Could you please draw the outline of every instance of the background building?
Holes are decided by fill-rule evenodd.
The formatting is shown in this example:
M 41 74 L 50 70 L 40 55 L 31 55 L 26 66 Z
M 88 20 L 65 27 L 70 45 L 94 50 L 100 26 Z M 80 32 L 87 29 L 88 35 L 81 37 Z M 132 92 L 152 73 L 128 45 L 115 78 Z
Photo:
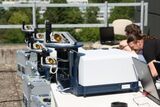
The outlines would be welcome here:
M 160 0 L 144 0 L 144 2 L 148 2 L 148 6 L 149 4 L 148 9 L 148 25 L 144 30 L 145 33 L 149 33 L 151 35 L 159 36 L 160 34 L 160 8 L 159 3 L 160 5 Z M 142 0 L 137 0 L 139 2 Z

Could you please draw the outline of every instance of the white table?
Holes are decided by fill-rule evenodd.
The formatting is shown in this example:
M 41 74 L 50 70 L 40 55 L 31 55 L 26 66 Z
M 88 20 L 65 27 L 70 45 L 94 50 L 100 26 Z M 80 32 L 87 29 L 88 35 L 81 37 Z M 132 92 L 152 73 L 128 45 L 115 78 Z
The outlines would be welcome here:
M 52 105 L 51 107 L 111 107 L 111 103 L 114 102 L 124 102 L 128 104 L 128 107 L 160 107 L 160 106 L 153 102 L 153 101 L 146 97 L 140 92 L 120 93 L 122 94 L 110 94 L 106 95 L 92 96 L 86 97 L 80 96 L 78 97 L 70 93 L 60 92 L 57 89 L 57 85 L 55 84 L 51 84 L 51 101 L 52 101 L 51 105 Z M 56 102 L 56 106 L 55 105 Z
M 108 49 L 115 48 L 119 48 L 119 45 L 103 45 L 99 42 L 101 41 L 99 41 L 95 42 L 92 46 L 92 48 L 97 49 Z

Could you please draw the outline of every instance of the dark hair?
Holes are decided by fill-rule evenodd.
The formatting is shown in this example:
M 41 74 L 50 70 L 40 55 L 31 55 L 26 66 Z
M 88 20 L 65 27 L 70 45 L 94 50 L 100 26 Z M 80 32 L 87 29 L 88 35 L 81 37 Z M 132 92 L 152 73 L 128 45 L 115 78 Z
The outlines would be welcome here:
M 142 34 L 136 34 L 138 35 L 131 34 L 127 36 L 127 43 L 128 43 L 138 40 L 145 39 L 143 40 L 152 39 L 160 39 L 154 36 L 150 36 Z
M 130 24 L 125 27 L 125 31 L 127 36 L 131 34 L 136 35 L 142 34 L 141 33 L 141 31 L 140 26 L 139 26 L 135 24 Z
M 131 34 L 127 36 L 127 43 L 134 42 L 132 41 L 140 40 L 144 38 L 142 35 L 137 35 Z

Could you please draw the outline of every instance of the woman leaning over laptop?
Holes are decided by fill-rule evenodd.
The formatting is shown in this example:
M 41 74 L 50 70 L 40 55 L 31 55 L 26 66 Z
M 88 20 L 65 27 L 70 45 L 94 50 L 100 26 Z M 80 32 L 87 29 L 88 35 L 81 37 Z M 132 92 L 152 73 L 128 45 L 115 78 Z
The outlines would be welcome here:
M 137 53 L 142 53 L 142 54 L 144 57 L 151 71 L 152 76 L 156 78 L 158 78 L 158 73 L 154 65 L 154 62 L 159 61 L 160 61 L 160 39 L 156 38 L 157 37 L 143 35 L 139 34 L 131 34 L 127 36 L 127 42 L 129 47 Z
M 131 34 L 138 35 L 136 34 L 141 34 L 141 31 L 140 26 L 139 26 L 135 24 L 130 24 L 126 26 L 125 29 L 126 36 L 130 35 Z M 135 52 L 131 50 L 127 43 L 127 40 L 122 40 L 119 44 L 119 48 L 126 51 L 130 51 Z

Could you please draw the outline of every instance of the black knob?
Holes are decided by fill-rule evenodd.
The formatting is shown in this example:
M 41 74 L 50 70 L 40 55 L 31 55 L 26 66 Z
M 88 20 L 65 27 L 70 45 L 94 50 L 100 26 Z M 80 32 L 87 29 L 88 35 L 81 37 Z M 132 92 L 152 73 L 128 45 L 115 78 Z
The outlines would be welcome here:
M 128 107 L 127 103 L 121 102 L 112 102 L 111 105 L 111 107 Z

